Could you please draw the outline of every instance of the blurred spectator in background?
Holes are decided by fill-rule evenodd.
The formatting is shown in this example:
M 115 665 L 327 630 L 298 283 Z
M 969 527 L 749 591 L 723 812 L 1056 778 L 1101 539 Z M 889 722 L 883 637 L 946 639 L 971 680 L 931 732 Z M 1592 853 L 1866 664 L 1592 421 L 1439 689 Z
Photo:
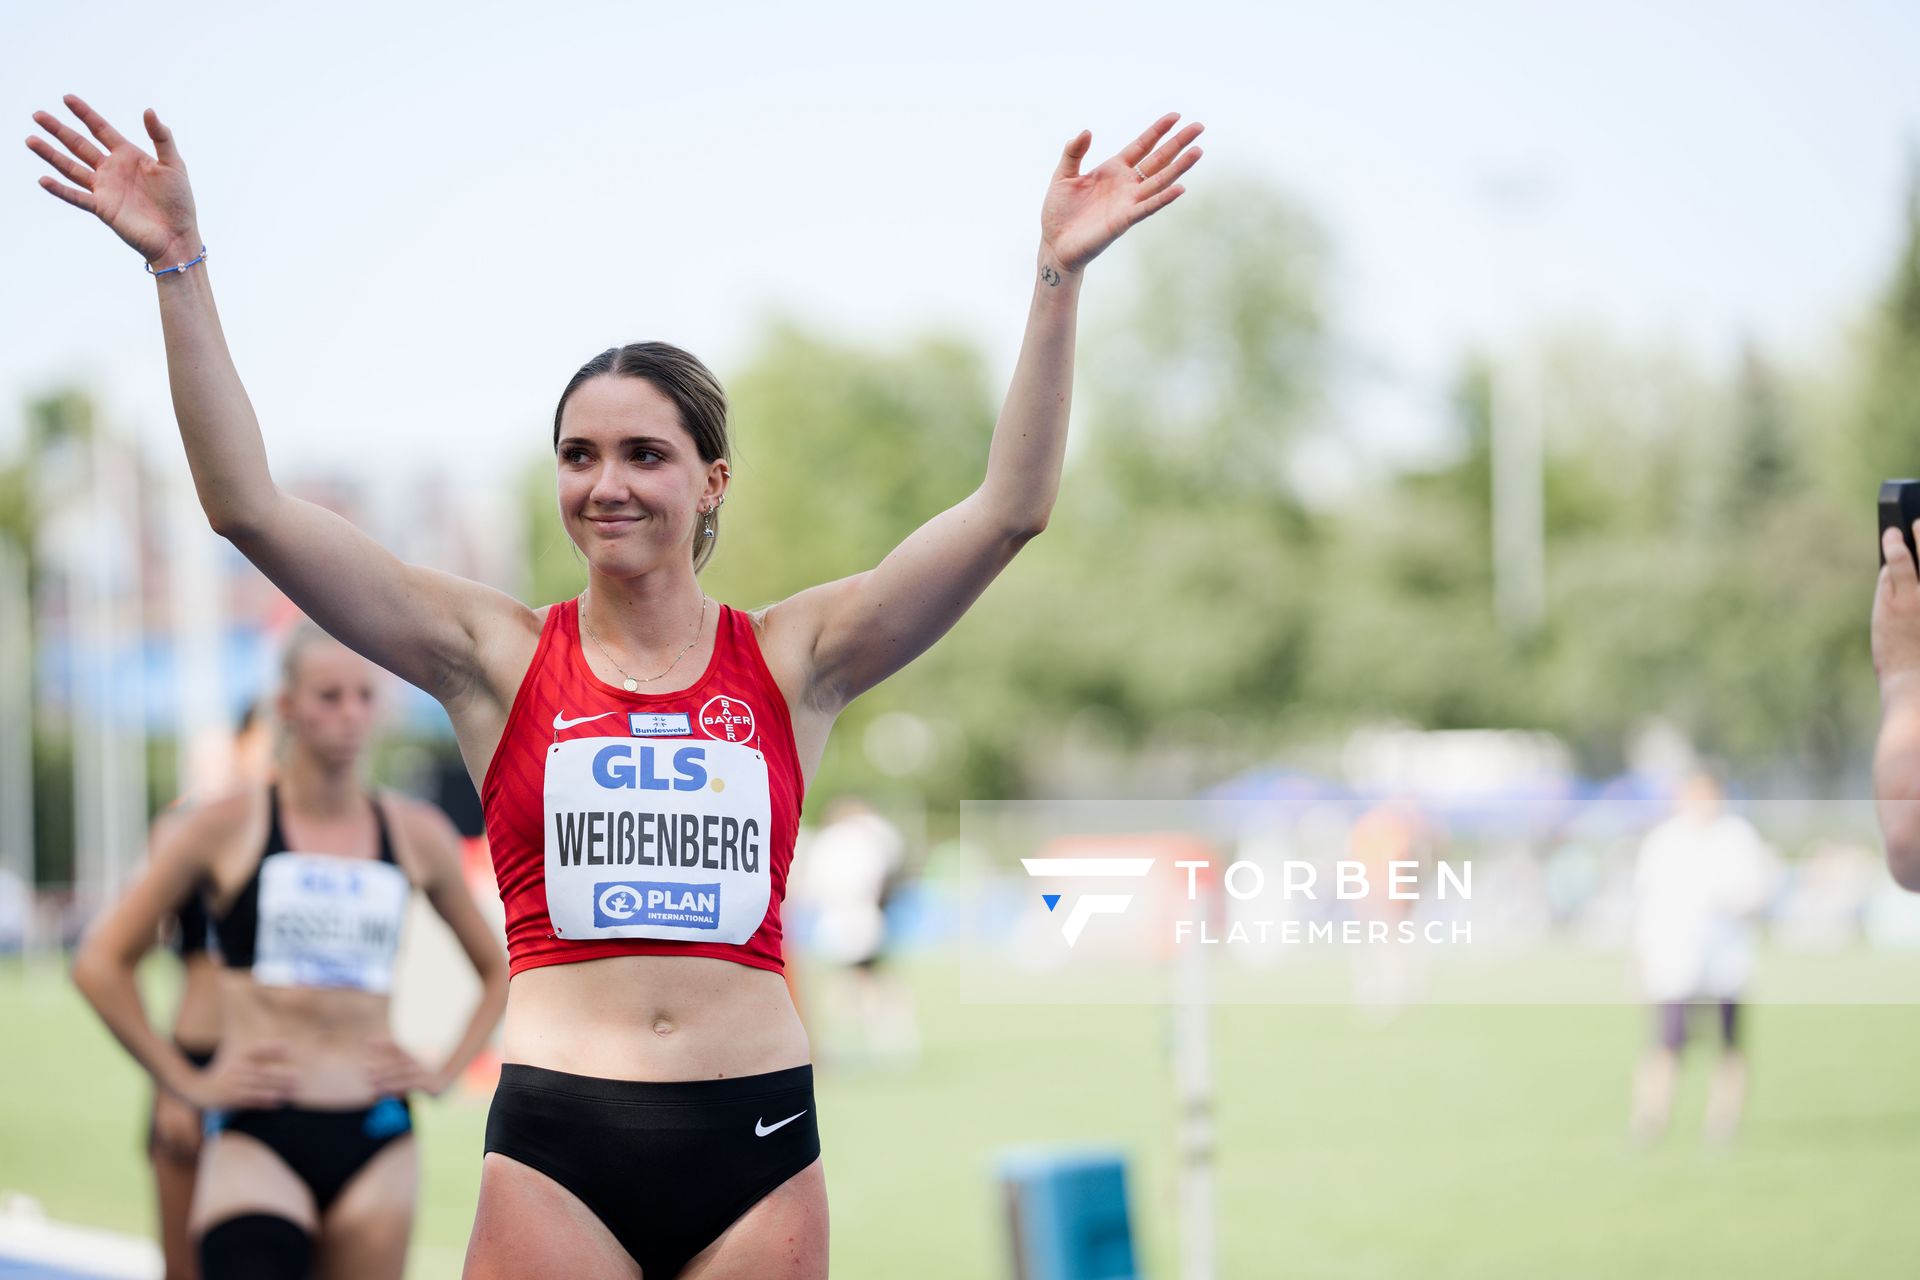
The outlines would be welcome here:
M 917 1019 L 911 989 L 885 966 L 888 938 L 885 909 L 905 864 L 905 840 L 897 827 L 859 798 L 843 797 L 829 807 L 825 825 L 810 839 L 797 863 L 805 870 L 800 894 L 813 915 L 809 949 L 829 967 L 822 977 L 820 999 L 829 1056 L 880 1061 L 911 1061 L 918 1053 Z
M 1807 849 L 1794 860 L 1783 891 L 1769 911 L 1769 937 L 1773 942 L 1799 949 L 1834 950 L 1859 943 L 1864 936 L 1867 910 L 1876 895 L 1890 890 L 1878 850 L 1846 835 L 1826 835 L 1815 838 Z
M 1737 1132 L 1744 1107 L 1748 1067 L 1739 1039 L 1740 1006 L 1754 967 L 1756 917 L 1769 900 L 1778 874 L 1778 861 L 1749 821 L 1725 810 L 1723 785 L 1714 770 L 1699 768 L 1682 782 L 1674 814 L 1647 834 L 1635 870 L 1636 948 L 1643 991 L 1654 1007 L 1656 1039 L 1641 1060 L 1635 1080 L 1631 1127 L 1635 1139 L 1649 1141 L 1664 1131 L 1670 1119 L 1679 1059 L 1696 1009 L 1717 1009 L 1720 1051 L 1709 1086 L 1705 1132 L 1711 1141 L 1727 1141 Z
M 1374 922 L 1384 923 L 1391 937 L 1412 914 L 1434 855 L 1435 833 L 1418 804 L 1409 796 L 1391 796 L 1357 818 L 1348 836 L 1348 857 L 1364 867 L 1366 894 L 1351 901 L 1351 910 L 1370 930 Z M 1353 948 L 1353 991 L 1358 1006 L 1380 1022 L 1389 1021 L 1417 997 L 1422 978 L 1418 951 L 1397 940 L 1367 943 Z M 1393 880 L 1397 869 L 1403 879 Z

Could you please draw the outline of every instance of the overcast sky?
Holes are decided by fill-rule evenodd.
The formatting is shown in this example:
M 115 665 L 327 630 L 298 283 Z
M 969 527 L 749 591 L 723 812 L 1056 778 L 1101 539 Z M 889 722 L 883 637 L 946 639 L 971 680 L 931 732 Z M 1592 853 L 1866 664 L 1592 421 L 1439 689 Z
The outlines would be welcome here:
M 152 285 L 132 250 L 34 185 L 44 166 L 21 145 L 32 111 L 79 91 L 131 135 L 150 104 L 172 125 L 192 174 L 226 329 L 279 467 L 394 476 L 432 467 L 485 485 L 544 445 L 553 400 L 577 364 L 606 345 L 656 336 L 688 346 L 728 376 L 772 307 L 848 336 L 883 340 L 922 324 L 958 325 L 1008 370 L 1025 313 L 1040 196 L 1062 143 L 1084 125 L 1102 159 L 1165 109 L 1208 124 L 1196 187 L 1231 168 L 1281 186 L 1323 221 L 1336 249 L 1333 304 L 1344 343 L 1380 373 L 1343 386 L 1335 414 L 1359 438 L 1417 442 L 1462 349 L 1504 344 L 1550 320 L 1589 319 L 1628 338 L 1673 339 L 1718 362 L 1750 335 L 1793 357 L 1831 348 L 1887 272 L 1911 148 L 1920 143 L 1920 6 L 1892 4 L 1041 4 L 725 4 L 407 3 L 9 6 L 0 22 L 0 97 L 17 132 L 0 191 L 0 443 L 13 438 L 23 396 L 70 378 L 99 387 L 117 423 L 174 449 Z M 1123 242 L 1090 269 L 1082 315 L 1099 313 Z

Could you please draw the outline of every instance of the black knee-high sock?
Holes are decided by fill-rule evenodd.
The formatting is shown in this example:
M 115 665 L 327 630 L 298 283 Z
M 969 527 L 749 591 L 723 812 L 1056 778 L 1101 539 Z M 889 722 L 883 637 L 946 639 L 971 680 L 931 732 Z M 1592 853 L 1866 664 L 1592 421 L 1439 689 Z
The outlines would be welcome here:
M 311 1268 L 312 1239 L 304 1229 L 285 1217 L 254 1212 L 224 1219 L 210 1227 L 201 1237 L 199 1245 L 200 1270 L 204 1280 L 306 1280 Z

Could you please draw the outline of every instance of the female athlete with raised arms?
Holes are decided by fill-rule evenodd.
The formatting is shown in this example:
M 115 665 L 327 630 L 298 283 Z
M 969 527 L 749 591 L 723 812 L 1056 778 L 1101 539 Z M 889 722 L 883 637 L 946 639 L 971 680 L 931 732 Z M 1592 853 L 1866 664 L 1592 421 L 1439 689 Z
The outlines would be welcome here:
M 1109 160 L 1082 172 L 1091 134 L 1069 141 L 1046 191 L 1027 331 L 977 490 L 912 533 L 874 569 L 808 589 L 750 615 L 707 598 L 695 576 L 711 553 L 730 476 L 724 392 L 700 361 L 662 342 L 608 349 L 579 369 L 560 396 L 553 431 L 560 517 L 590 568 L 582 596 L 535 609 L 482 585 L 401 562 L 336 515 L 280 492 L 269 472 L 261 432 L 222 338 L 188 179 L 172 134 L 149 109 L 150 156 L 79 98 L 66 98 L 92 139 L 43 111 L 29 146 L 59 172 L 42 187 L 111 227 L 155 272 L 176 415 L 208 520 L 335 637 L 441 700 L 480 789 L 506 916 L 513 976 L 467 1276 L 824 1277 L 828 1258 L 827 1202 L 806 1037 L 782 977 L 779 908 L 805 788 L 838 712 L 941 637 L 1050 517 L 1067 431 L 1077 305 L 1086 266 L 1123 233 L 1179 197 L 1201 127 L 1167 114 Z

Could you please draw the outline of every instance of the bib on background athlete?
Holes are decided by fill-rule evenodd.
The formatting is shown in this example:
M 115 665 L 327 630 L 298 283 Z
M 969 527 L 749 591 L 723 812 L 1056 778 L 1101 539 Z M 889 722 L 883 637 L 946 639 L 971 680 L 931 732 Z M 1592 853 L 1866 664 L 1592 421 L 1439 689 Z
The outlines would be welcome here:
M 262 859 L 253 978 L 263 985 L 350 988 L 380 994 L 391 992 L 393 964 L 411 888 L 404 873 L 393 863 L 312 853 L 280 852 Z
M 284 835 L 278 786 L 267 788 L 269 824 L 262 853 L 250 877 L 223 914 L 209 914 L 208 935 L 226 968 L 251 971 L 254 981 L 269 986 L 348 988 L 384 995 L 391 992 L 394 959 L 408 906 L 411 883 L 397 864 L 384 814 L 378 802 L 373 807 L 378 839 L 378 857 L 371 859 L 289 849 Z

